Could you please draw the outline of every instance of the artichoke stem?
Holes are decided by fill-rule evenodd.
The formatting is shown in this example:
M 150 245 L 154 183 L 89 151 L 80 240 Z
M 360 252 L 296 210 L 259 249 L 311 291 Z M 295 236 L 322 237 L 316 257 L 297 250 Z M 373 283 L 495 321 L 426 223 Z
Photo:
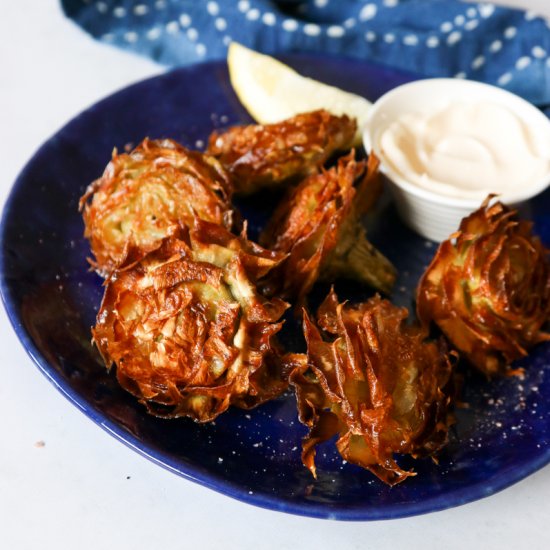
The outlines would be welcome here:
M 354 239 L 346 239 L 348 245 L 346 248 L 338 246 L 333 253 L 323 268 L 323 278 L 338 276 L 349 278 L 363 282 L 376 289 L 386 294 L 390 294 L 395 282 L 397 272 L 393 264 L 372 245 L 367 239 L 365 229 L 358 223 L 356 227 L 356 233 Z

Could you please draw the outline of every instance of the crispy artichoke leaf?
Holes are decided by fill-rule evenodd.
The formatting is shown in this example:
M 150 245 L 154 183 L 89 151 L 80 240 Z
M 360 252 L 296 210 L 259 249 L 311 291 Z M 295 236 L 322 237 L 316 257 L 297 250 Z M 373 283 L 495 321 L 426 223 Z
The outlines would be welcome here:
M 372 206 L 379 189 L 376 174 L 378 162 L 372 155 L 367 169 L 366 163 L 356 161 L 353 152 L 339 160 L 337 166 L 307 178 L 291 192 L 276 210 L 261 238 L 261 243 L 271 249 L 289 255 L 280 267 L 272 272 L 266 289 L 268 293 L 281 295 L 287 299 L 298 298 L 298 304 L 302 303 L 318 278 L 333 278 L 341 275 L 357 279 L 386 292 L 390 290 L 395 278 L 395 270 L 389 261 L 368 242 L 359 218 L 367 206 Z M 357 180 L 361 181 L 357 188 L 353 185 Z
M 395 306 L 377 296 L 353 307 L 340 303 L 332 290 L 319 310 L 316 324 L 304 313 L 304 332 L 307 344 L 307 356 L 300 362 L 295 360 L 290 380 L 296 391 L 300 420 L 311 429 L 303 444 L 303 462 L 315 476 L 315 446 L 337 434 L 337 448 L 344 459 L 369 470 L 386 483 L 395 485 L 415 473 L 401 469 L 395 459 L 395 454 L 409 454 L 415 457 L 431 456 L 444 446 L 452 416 L 450 411 L 452 366 L 442 341 L 426 341 L 427 332 L 420 327 L 406 325 L 407 310 Z
M 356 188 L 356 195 L 351 206 L 351 212 L 344 219 L 339 231 L 336 245 L 323 264 L 321 275 L 323 279 L 332 280 L 337 277 L 348 277 L 367 284 L 373 288 L 387 294 L 391 293 L 396 277 L 396 270 L 392 263 L 377 249 L 367 239 L 366 231 L 359 218 L 373 208 L 381 192 L 381 181 L 378 170 L 379 161 L 373 153 L 368 158 L 367 169 Z
M 248 274 L 255 282 L 264 277 L 273 269 L 281 264 L 286 257 L 284 253 L 264 248 L 247 238 L 245 227 L 239 236 L 232 234 L 220 225 L 197 219 L 190 234 L 191 239 L 195 245 L 193 249 L 194 258 L 209 262 L 222 267 L 228 263 L 234 256 L 238 254 Z
M 335 116 L 323 110 L 301 114 L 279 123 L 267 125 L 236 126 L 222 133 L 215 132 L 210 136 L 207 152 L 218 159 L 233 177 L 236 193 L 249 194 L 263 188 L 276 186 L 289 181 L 295 181 L 317 172 L 320 166 L 337 151 L 351 148 L 356 130 L 356 122 L 346 116 Z
M 256 291 L 256 277 L 266 269 L 266 261 L 277 262 L 276 255 L 233 235 L 214 224 L 200 222 L 193 230 L 181 229 L 178 234 L 164 239 L 158 248 L 137 263 L 115 272 L 106 283 L 106 290 L 93 332 L 93 338 L 107 365 L 116 365 L 116 375 L 121 385 L 144 403 L 153 414 L 169 417 L 188 416 L 200 422 L 211 421 L 233 404 L 248 409 L 280 394 L 289 385 L 274 337 L 283 324 L 280 320 L 288 304 L 279 299 L 267 300 Z M 216 237 L 214 242 L 209 238 L 214 232 Z
M 518 219 L 517 213 L 500 203 L 491 204 L 491 197 L 487 198 L 481 208 L 462 220 L 459 231 L 441 244 L 418 286 L 417 293 L 417 310 L 419 318 L 426 324 L 433 322 L 438 325 L 452 344 L 470 363 L 489 376 L 507 373 L 511 362 L 527 355 L 529 349 L 539 342 L 550 339 L 550 334 L 542 329 L 550 316 L 550 268 L 549 253 L 533 233 L 531 223 Z
M 191 225 L 196 217 L 231 228 L 233 221 L 233 210 L 230 203 L 232 187 L 228 176 L 216 159 L 187 149 L 171 140 L 153 141 L 146 139 L 129 154 L 119 154 L 115 151 L 102 177 L 91 184 L 81 199 L 80 203 L 85 225 L 85 236 L 89 239 L 95 259 L 92 264 L 100 274 L 106 275 L 122 262 L 131 258 L 136 261 L 157 247 L 163 238 L 174 233 L 179 225 Z

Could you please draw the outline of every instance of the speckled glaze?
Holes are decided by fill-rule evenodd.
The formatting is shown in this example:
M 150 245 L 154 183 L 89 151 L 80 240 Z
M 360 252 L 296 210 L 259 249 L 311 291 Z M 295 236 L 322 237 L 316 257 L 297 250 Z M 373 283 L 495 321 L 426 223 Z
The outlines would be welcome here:
M 306 430 L 297 420 L 294 398 L 289 394 L 252 411 L 231 410 L 209 425 L 199 425 L 185 419 L 167 421 L 149 416 L 141 405 L 117 386 L 113 373 L 108 374 L 90 340 L 90 329 L 102 296 L 101 280 L 87 269 L 88 244 L 82 237 L 83 227 L 76 205 L 87 184 L 101 174 L 113 148 L 138 143 L 144 137 L 171 137 L 188 146 L 203 146 L 211 129 L 250 120 L 230 88 L 225 63 L 219 62 L 186 68 L 134 85 L 96 104 L 65 126 L 38 151 L 17 179 L 4 211 L 1 230 L 0 262 L 2 298 L 18 336 L 37 366 L 67 398 L 109 433 L 153 461 L 178 474 L 230 496 L 258 506 L 307 516 L 353 520 L 387 519 L 425 513 L 454 506 L 487 496 L 529 475 L 550 461 L 550 346 L 539 346 L 527 359 L 517 364 L 526 367 L 526 379 L 508 378 L 490 384 L 477 374 L 467 374 L 463 396 L 470 408 L 459 410 L 451 441 L 437 465 L 429 460 L 400 459 L 402 466 L 415 468 L 419 475 L 394 488 L 386 487 L 368 472 L 343 462 L 330 442 L 319 448 L 317 463 L 319 478 L 316 482 L 300 463 L 300 441 Z M 401 224 L 391 201 L 385 201 L 371 225 L 371 238 L 395 263 L 400 272 L 393 298 L 397 303 L 411 307 L 417 279 L 435 251 L 435 245 L 416 236 Z M 362 62 L 330 57 L 293 56 L 285 59 L 301 72 L 361 94 L 373 100 L 396 85 L 412 80 L 412 76 Z M 276 201 L 272 195 L 261 195 L 239 203 L 255 234 Z M 537 232 L 550 244 L 550 193 L 546 192 L 528 207 Z M 338 281 L 335 287 L 341 299 L 361 300 L 369 295 L 368 290 L 350 282 Z M 296 325 L 290 318 L 285 329 L 285 344 L 299 350 L 303 344 Z M 327 285 L 318 285 L 313 294 L 312 306 L 327 292 Z

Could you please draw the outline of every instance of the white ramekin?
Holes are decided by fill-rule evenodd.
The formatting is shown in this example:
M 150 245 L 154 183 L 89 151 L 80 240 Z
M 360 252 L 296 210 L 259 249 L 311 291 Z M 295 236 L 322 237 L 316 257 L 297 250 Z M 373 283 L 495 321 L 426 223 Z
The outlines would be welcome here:
M 407 113 L 427 111 L 454 100 L 469 101 L 490 101 L 501 105 L 512 111 L 532 129 L 543 140 L 547 140 L 550 152 L 550 120 L 534 106 L 516 95 L 491 85 L 465 80 L 444 78 L 415 81 L 398 87 L 387 93 L 374 103 L 369 114 L 363 133 L 364 147 L 369 154 L 372 150 L 380 159 L 382 172 L 390 183 L 390 188 L 395 199 L 398 211 L 405 223 L 419 234 L 431 240 L 441 241 L 457 230 L 461 219 L 479 207 L 483 200 L 461 199 L 445 196 L 417 186 L 396 173 L 385 159 L 380 147 L 380 137 L 387 127 L 398 118 Z M 550 180 L 550 172 L 540 180 L 511 192 L 499 195 L 499 200 L 509 205 L 516 206 L 542 192 L 548 187 Z

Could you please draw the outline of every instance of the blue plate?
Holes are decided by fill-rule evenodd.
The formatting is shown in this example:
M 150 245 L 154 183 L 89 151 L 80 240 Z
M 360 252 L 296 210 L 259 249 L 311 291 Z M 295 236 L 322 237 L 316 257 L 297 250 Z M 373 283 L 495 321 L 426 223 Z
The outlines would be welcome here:
M 394 488 L 387 487 L 368 472 L 342 461 L 331 442 L 318 449 L 319 480 L 315 481 L 300 462 L 300 442 L 306 431 L 297 420 L 294 397 L 289 394 L 253 411 L 231 410 L 209 425 L 199 425 L 185 419 L 167 421 L 149 416 L 141 406 L 118 386 L 112 374 L 108 374 L 90 340 L 90 329 L 102 296 L 101 280 L 87 269 L 88 244 L 83 238 L 83 225 L 77 209 L 79 198 L 88 184 L 102 173 L 113 149 L 139 143 L 143 137 L 171 137 L 190 147 L 202 147 L 213 128 L 250 121 L 230 87 L 225 62 L 216 62 L 185 68 L 136 84 L 105 99 L 75 118 L 42 146 L 18 177 L 4 210 L 1 231 L 0 261 L 2 298 L 19 339 L 39 368 L 65 396 L 101 427 L 132 448 L 167 469 L 227 495 L 258 506 L 307 516 L 353 520 L 371 520 L 402 517 L 448 508 L 487 496 L 529 475 L 550 461 L 550 346 L 539 346 L 521 365 L 526 367 L 526 379 L 508 378 L 491 384 L 475 374 L 468 375 L 464 397 L 470 408 L 460 410 L 450 443 L 436 466 L 431 460 L 399 459 L 404 467 L 414 467 L 419 475 Z M 370 233 L 372 239 L 395 263 L 400 273 L 393 300 L 411 308 L 415 284 L 436 248 L 402 226 L 390 201 L 382 210 Z M 379 66 L 349 59 L 295 55 L 284 59 L 303 73 L 373 99 L 414 77 Z M 548 246 L 550 238 L 550 193 L 545 194 L 532 205 L 531 218 Z M 265 220 L 271 201 L 260 195 L 239 205 L 256 230 Z M 341 298 L 362 299 L 369 295 L 368 289 L 339 280 L 336 287 Z M 295 328 L 288 327 L 285 341 L 299 343 Z M 316 293 L 320 297 L 327 288 L 320 287 Z

